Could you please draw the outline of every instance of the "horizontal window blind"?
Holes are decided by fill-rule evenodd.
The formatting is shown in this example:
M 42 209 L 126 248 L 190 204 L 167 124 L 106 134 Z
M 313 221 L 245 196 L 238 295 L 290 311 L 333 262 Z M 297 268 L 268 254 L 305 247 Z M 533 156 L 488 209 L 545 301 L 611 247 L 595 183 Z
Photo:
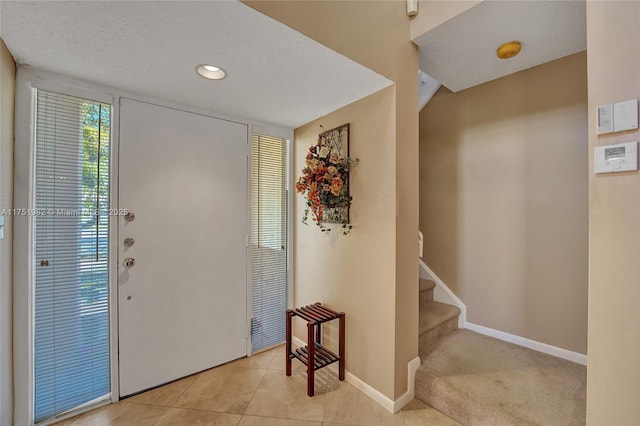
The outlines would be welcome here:
M 255 351 L 281 343 L 285 338 L 285 314 L 287 306 L 287 200 L 286 177 L 286 140 L 262 135 L 252 135 L 252 189 L 251 212 L 252 226 L 251 230 L 252 266 L 252 314 L 251 325 L 252 349 Z
M 108 267 L 109 157 L 111 107 L 107 105 L 38 89 L 36 114 L 35 217 L 35 233 L 34 378 L 34 420 L 39 422 L 109 394 L 110 389 Z

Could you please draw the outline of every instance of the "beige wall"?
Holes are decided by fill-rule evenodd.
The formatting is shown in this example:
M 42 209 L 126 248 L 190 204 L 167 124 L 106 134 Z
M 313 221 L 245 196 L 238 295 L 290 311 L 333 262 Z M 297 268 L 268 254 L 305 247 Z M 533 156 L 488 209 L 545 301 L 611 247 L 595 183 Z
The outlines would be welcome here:
M 309 146 L 316 144 L 321 125 L 328 129 L 350 122 L 350 155 L 361 160 L 351 177 L 350 188 L 354 200 L 350 213 L 353 229 L 350 235 L 323 235 L 311 221 L 309 227 L 299 223 L 306 203 L 302 196 L 295 196 L 294 259 L 294 304 L 298 306 L 320 301 L 347 313 L 346 322 L 346 369 L 386 395 L 391 396 L 394 384 L 393 366 L 394 360 L 394 288 L 395 272 L 393 240 L 395 236 L 394 175 L 394 145 L 388 142 L 393 141 L 395 129 L 394 88 L 390 87 L 295 130 L 294 172 L 298 175 L 303 166 Z M 306 341 L 306 330 L 299 327 L 295 333 Z M 329 341 L 335 342 L 335 333 Z
M 596 106 L 640 97 L 640 51 L 637 44 L 640 39 L 640 2 L 595 2 L 587 1 L 587 26 L 589 113 L 589 217 L 590 221 L 589 236 L 589 360 L 587 384 L 587 423 L 591 425 L 640 425 L 640 199 L 640 177 L 638 171 L 609 175 L 594 175 L 593 170 L 593 146 L 640 140 L 639 131 L 633 131 L 607 136 L 596 136 Z
M 467 321 L 585 354 L 587 347 L 587 234 L 588 230 L 587 153 L 587 103 L 586 56 L 583 52 L 456 93 L 442 87 L 420 114 L 420 227 L 424 234 L 424 260 L 467 306 Z
M 11 299 L 12 273 L 12 249 L 11 245 L 12 237 L 12 227 L 11 217 L 5 217 L 4 239 L 0 240 L 0 425 L 12 425 L 13 395 L 12 372 L 12 303 Z M 15 63 L 4 43 L 0 38 L 0 210 L 13 208 L 13 132 L 14 110 L 15 76 Z
M 347 311 L 349 321 L 358 324 L 357 333 L 353 328 L 347 339 L 367 341 L 378 338 L 385 351 L 393 350 L 392 360 L 377 360 L 377 354 L 352 347 L 347 356 L 349 370 L 393 400 L 407 391 L 407 363 L 417 355 L 418 316 L 417 311 L 418 147 L 417 84 L 417 49 L 410 41 L 410 21 L 406 15 L 405 3 L 397 1 L 362 2 L 358 1 L 293 1 L 287 2 L 251 1 L 245 3 L 396 82 L 394 97 L 388 93 L 375 104 L 367 106 L 371 111 L 363 110 L 363 118 L 374 113 L 380 108 L 390 108 L 394 113 L 392 134 L 384 140 L 379 137 L 362 140 L 352 137 L 354 146 L 361 144 L 369 150 L 385 152 L 385 170 L 376 170 L 367 175 L 361 170 L 370 171 L 362 160 L 360 175 L 373 182 L 371 189 L 354 194 L 354 210 L 360 202 L 367 206 L 369 197 L 377 198 L 381 187 L 386 189 L 381 207 L 393 209 L 394 222 L 385 224 L 379 223 L 374 227 L 362 226 L 380 214 L 374 210 L 363 210 L 354 225 L 357 232 L 343 240 L 364 238 L 367 242 L 357 254 L 345 254 L 349 245 L 308 247 L 307 251 L 299 252 L 295 262 L 296 275 L 295 290 L 299 294 L 309 289 L 327 286 L 325 278 L 308 276 L 301 265 L 305 265 L 305 258 L 314 259 L 338 254 L 338 259 L 353 259 L 353 255 L 362 260 L 355 264 L 345 261 L 339 262 L 337 280 L 346 282 L 344 278 L 362 272 L 360 265 L 366 264 L 376 272 L 372 276 L 375 281 L 367 283 L 370 290 L 359 293 L 360 303 L 375 315 L 390 319 L 388 335 L 380 335 L 381 330 L 363 323 L 364 318 Z M 389 278 L 387 262 L 380 263 L 379 250 L 384 250 L 393 269 L 393 275 Z M 377 129 L 380 124 L 370 119 L 360 123 L 361 128 Z M 382 294 L 390 299 L 382 305 L 377 305 L 380 295 L 370 289 L 386 289 Z M 347 290 L 336 295 L 336 300 L 347 300 L 353 294 Z M 295 244 L 305 246 L 306 234 L 296 234 Z M 343 115 L 336 122 L 340 124 L 351 121 L 351 116 Z M 374 228 L 386 226 L 384 237 Z M 383 181 L 379 175 L 390 173 Z M 301 167 L 296 163 L 296 175 Z
M 412 19 L 410 28 L 411 32 L 411 38 L 413 39 L 429 31 L 437 26 L 462 13 L 483 1 L 484 0 L 419 0 L 419 14 Z

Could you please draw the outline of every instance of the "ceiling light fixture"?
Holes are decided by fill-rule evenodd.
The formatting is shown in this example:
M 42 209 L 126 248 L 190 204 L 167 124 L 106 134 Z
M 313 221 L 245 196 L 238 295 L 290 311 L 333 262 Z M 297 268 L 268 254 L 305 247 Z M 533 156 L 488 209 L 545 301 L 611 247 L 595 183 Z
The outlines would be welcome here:
M 506 59 L 511 58 L 517 55 L 521 50 L 521 43 L 518 41 L 510 41 L 501 45 L 497 50 L 497 57 L 501 59 Z
M 226 72 L 221 68 L 213 65 L 201 64 L 196 67 L 197 73 L 201 76 L 208 79 L 215 80 L 219 80 L 225 78 Z

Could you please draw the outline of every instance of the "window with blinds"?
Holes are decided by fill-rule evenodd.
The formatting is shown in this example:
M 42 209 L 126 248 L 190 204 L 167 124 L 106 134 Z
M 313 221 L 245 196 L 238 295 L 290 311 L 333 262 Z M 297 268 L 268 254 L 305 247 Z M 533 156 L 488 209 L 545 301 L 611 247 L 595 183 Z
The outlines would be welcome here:
M 109 165 L 111 106 L 47 91 L 37 90 L 36 119 L 35 208 L 33 212 L 35 225 L 34 266 L 35 274 L 34 293 L 34 420 L 39 422 L 99 398 L 108 397 L 110 390 L 108 267 Z
M 285 314 L 287 306 L 287 233 L 286 140 L 262 135 L 252 135 L 252 190 L 251 213 L 252 287 L 252 308 L 251 327 L 252 349 L 255 351 L 282 343 L 285 339 Z

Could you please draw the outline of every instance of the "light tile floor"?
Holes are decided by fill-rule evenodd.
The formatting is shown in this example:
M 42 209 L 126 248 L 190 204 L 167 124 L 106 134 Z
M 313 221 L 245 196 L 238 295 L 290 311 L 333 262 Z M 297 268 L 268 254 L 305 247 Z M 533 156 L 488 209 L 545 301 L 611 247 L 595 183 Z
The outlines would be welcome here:
M 229 363 L 194 375 L 58 423 L 55 426 L 141 426 L 147 425 L 168 426 L 172 425 L 187 426 L 205 425 L 236 426 L 335 426 L 341 425 L 386 426 L 459 425 L 454 421 L 418 400 L 414 400 L 399 413 L 391 414 L 370 398 L 345 381 L 341 383 L 334 374 L 326 369 L 316 372 L 315 397 L 309 398 L 306 394 L 306 373 L 304 365 L 295 360 L 292 376 L 287 377 L 284 372 L 285 363 L 284 346 Z

